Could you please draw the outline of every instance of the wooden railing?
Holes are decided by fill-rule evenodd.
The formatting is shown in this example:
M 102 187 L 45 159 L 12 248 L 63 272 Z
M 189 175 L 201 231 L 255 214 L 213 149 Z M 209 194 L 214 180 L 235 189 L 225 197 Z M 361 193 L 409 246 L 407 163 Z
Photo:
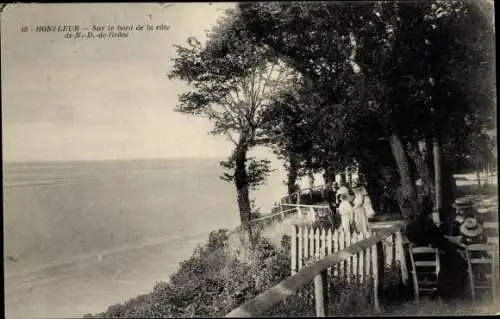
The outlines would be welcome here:
M 323 184 L 321 185 L 320 185 L 303 189 L 300 189 L 293 193 L 285 196 L 280 199 L 280 205 L 291 204 L 300 204 L 300 200 L 302 195 L 307 194 L 311 194 L 311 196 L 314 191 L 320 190 L 322 194 L 323 198 L 324 196 L 324 192 L 326 189 L 327 185 Z
M 397 223 L 380 231 L 368 238 L 361 240 L 350 246 L 326 256 L 318 261 L 299 270 L 296 274 L 281 282 L 250 300 L 231 312 L 225 317 L 249 317 L 261 315 L 266 311 L 279 302 L 284 300 L 293 294 L 300 288 L 314 281 L 314 292 L 316 316 L 320 317 L 327 316 L 328 303 L 327 274 L 328 270 L 361 253 L 368 253 L 371 261 L 371 276 L 374 282 L 374 306 L 377 311 L 380 311 L 380 304 L 378 296 L 378 262 L 377 245 L 392 235 L 396 236 L 402 244 L 402 238 L 401 233 L 402 223 Z M 403 280 L 407 280 L 408 276 L 406 272 L 406 263 L 401 263 L 403 274 Z M 404 255 L 401 244 L 401 253 Z
M 251 220 L 250 223 L 253 224 L 262 224 L 264 225 L 283 220 L 287 217 L 291 215 L 297 214 L 298 210 L 297 211 L 297 207 L 292 207 L 292 208 L 284 210 L 282 210 L 277 213 L 267 215 L 257 218 Z
M 329 207 L 320 205 L 312 205 L 290 204 L 284 204 L 279 206 L 279 211 L 276 213 L 274 213 L 257 218 L 251 220 L 250 223 L 253 224 L 267 224 L 282 220 L 291 215 L 297 215 L 301 217 L 309 219 L 313 221 L 315 217 L 318 213 L 322 213 L 329 212 Z

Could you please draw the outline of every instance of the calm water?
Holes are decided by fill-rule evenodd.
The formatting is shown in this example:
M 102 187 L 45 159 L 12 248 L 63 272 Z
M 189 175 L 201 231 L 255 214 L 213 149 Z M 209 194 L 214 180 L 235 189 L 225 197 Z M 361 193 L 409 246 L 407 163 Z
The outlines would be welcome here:
M 233 228 L 239 223 L 234 186 L 219 179 L 221 171 L 217 160 L 166 160 L 54 163 L 4 164 L 3 171 L 4 195 L 4 250 L 6 283 L 6 309 L 8 317 L 53 317 L 76 316 L 88 312 L 105 310 L 106 306 L 149 291 L 156 280 L 166 280 L 180 261 L 188 257 L 195 246 L 206 240 L 208 231 L 219 228 Z M 276 172 L 255 195 L 258 204 L 265 210 L 285 191 Z

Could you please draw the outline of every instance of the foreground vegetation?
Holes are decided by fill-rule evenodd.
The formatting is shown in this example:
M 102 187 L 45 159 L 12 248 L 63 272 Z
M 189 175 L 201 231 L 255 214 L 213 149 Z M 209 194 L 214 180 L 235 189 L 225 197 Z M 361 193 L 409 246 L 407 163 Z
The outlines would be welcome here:
M 242 246 L 238 235 L 229 234 L 227 230 L 219 230 L 211 233 L 207 243 L 197 248 L 189 259 L 181 263 L 177 272 L 171 276 L 169 282 L 158 282 L 151 293 L 138 296 L 124 303 L 111 306 L 103 313 L 84 315 L 88 318 L 189 317 L 197 316 L 222 317 L 246 301 L 290 276 L 290 238 L 284 235 L 279 248 L 275 246 L 263 236 L 258 235 L 252 249 Z M 369 280 L 364 283 L 349 284 L 344 280 L 330 277 L 330 315 L 367 315 L 373 310 L 373 288 Z M 314 316 L 313 288 L 312 283 L 263 314 L 269 316 Z M 399 272 L 387 267 L 382 285 L 383 304 L 390 304 L 390 300 L 399 301 L 409 295 L 400 285 L 401 281 Z

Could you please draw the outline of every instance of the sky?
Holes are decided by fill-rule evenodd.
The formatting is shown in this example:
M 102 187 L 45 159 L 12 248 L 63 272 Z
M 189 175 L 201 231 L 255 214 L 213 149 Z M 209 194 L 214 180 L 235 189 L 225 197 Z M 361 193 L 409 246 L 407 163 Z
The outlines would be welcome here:
M 186 84 L 166 78 L 171 66 L 170 59 L 175 56 L 173 44 L 183 44 L 190 35 L 203 40 L 207 29 L 214 25 L 224 9 L 235 6 L 231 3 L 179 3 L 168 7 L 160 4 L 10 4 L 4 10 L 1 20 L 2 104 L 2 134 L 3 160 L 8 161 L 55 161 L 117 159 L 227 157 L 233 145 L 223 137 L 217 137 L 207 134 L 212 126 L 207 120 L 175 112 L 179 94 L 187 88 Z M 165 24 L 170 26 L 169 31 L 142 32 L 132 31 L 127 38 L 107 39 L 64 39 L 64 32 L 20 32 L 23 25 L 32 28 L 42 25 L 77 25 L 89 27 L 93 25 Z

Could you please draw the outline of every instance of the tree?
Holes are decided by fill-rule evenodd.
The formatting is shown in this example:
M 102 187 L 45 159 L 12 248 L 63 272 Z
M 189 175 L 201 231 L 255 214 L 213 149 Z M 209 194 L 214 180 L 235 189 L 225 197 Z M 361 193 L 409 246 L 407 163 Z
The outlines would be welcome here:
M 215 125 L 212 134 L 224 134 L 234 145 L 234 150 L 227 161 L 221 162 L 222 166 L 232 171 L 220 177 L 227 181 L 233 181 L 236 187 L 240 218 L 243 225 L 249 225 L 251 206 L 249 190 L 261 183 L 270 170 L 268 160 L 258 161 L 247 156 L 249 149 L 266 141 L 261 127 L 264 123 L 263 113 L 270 97 L 286 76 L 286 70 L 278 60 L 271 57 L 264 46 L 257 45 L 251 36 L 239 22 L 235 10 L 228 10 L 224 18 L 209 32 L 207 42 L 203 47 L 195 38 L 189 38 L 186 46 L 176 46 L 177 56 L 173 60 L 173 67 L 169 75 L 170 79 L 175 78 L 185 81 L 190 85 L 190 89 L 179 96 L 180 103 L 176 111 L 208 118 Z
M 388 141 L 399 172 L 401 188 L 401 208 L 405 217 L 411 217 L 416 211 L 416 193 L 414 181 L 417 174 L 428 183 L 428 191 L 432 192 L 432 165 L 430 148 L 421 148 L 434 139 L 446 146 L 454 131 L 463 127 L 464 117 L 480 117 L 487 108 L 478 106 L 477 88 L 465 86 L 457 82 L 457 78 L 467 78 L 471 76 L 479 81 L 489 73 L 481 69 L 481 62 L 491 54 L 492 49 L 482 49 L 493 42 L 484 21 L 479 12 L 469 3 L 461 1 L 437 1 L 429 2 L 375 2 L 350 4 L 332 3 L 299 3 L 240 4 L 247 26 L 259 39 L 290 60 L 290 64 L 305 75 L 312 82 L 316 92 L 332 104 L 339 101 L 345 105 L 351 99 L 355 115 L 349 127 L 361 128 L 355 124 L 371 115 L 375 122 L 377 137 Z M 344 95 L 340 91 L 349 92 L 349 80 L 361 81 L 363 90 L 358 92 L 360 97 Z M 368 137 L 354 130 L 354 134 L 344 134 L 344 138 L 361 143 Z M 329 81 L 321 81 L 322 69 L 330 65 Z M 360 71 L 356 77 L 344 71 L 349 64 Z M 460 41 L 461 35 L 470 40 L 465 46 Z M 465 26 L 477 24 L 479 20 L 479 26 L 472 31 Z M 493 105 L 483 97 L 483 104 Z M 487 121 L 484 115 L 480 120 L 484 125 Z M 490 90 L 482 95 L 491 97 Z M 365 116 L 359 116 L 359 111 L 365 111 Z M 357 156 L 363 161 L 363 155 L 358 152 Z M 321 85 L 331 83 L 322 90 Z M 342 96 L 346 97 L 347 101 L 338 98 Z

